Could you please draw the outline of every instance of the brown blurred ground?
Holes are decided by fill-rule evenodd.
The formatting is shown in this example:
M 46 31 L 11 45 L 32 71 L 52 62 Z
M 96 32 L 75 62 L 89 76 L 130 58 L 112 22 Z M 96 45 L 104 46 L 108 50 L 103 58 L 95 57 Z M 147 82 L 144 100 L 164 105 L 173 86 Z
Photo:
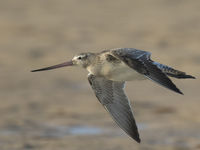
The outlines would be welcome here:
M 74 150 L 119 150 L 123 149 L 146 150 L 167 150 L 200 149 L 200 101 L 199 96 L 200 82 L 199 78 L 200 52 L 199 46 L 200 34 L 200 1 L 176 0 L 121 0 L 117 1 L 97 0 L 36 0 L 32 1 L 22 0 L 0 0 L 0 98 L 1 102 L 0 109 L 0 150 L 23 150 L 27 149 L 48 150 L 52 149 L 61 150 L 67 149 Z M 134 107 L 135 117 L 140 128 L 142 143 L 138 144 L 122 132 L 113 122 L 108 114 L 98 102 L 89 86 L 86 77 L 88 72 L 75 68 L 66 68 L 48 72 L 30 73 L 30 70 L 62 62 L 71 59 L 74 54 L 86 51 L 98 52 L 105 48 L 115 48 L 118 47 L 131 47 L 151 51 L 154 60 L 167 64 L 184 71 L 197 77 L 197 80 L 173 80 L 184 93 L 184 96 L 176 94 L 149 81 L 135 82 L 128 83 L 126 89 Z M 57 133 L 57 127 L 68 127 L 71 126 L 89 126 L 104 129 L 108 132 L 97 135 L 70 135 Z

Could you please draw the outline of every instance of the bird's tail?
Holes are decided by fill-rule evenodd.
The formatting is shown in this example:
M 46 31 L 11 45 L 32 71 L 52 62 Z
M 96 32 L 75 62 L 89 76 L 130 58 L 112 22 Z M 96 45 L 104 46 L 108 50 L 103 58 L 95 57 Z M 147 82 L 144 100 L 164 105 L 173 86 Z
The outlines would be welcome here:
M 157 66 L 157 67 L 163 71 L 163 73 L 167 74 L 166 75 L 180 79 L 184 79 L 188 78 L 195 79 L 195 77 L 191 75 L 188 75 L 184 72 L 174 69 L 171 67 L 161 64 L 157 62 L 153 62 L 153 64 Z

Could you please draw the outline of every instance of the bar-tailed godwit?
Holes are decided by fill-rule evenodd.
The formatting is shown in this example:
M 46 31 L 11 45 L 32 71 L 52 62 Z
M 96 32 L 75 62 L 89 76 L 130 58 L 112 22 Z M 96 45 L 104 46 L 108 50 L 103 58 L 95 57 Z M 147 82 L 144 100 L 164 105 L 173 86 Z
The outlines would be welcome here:
M 191 78 L 195 79 L 195 77 L 188 75 L 184 72 L 174 69 L 171 67 L 161 64 L 150 59 L 151 53 L 146 51 L 139 50 L 132 48 L 116 48 L 118 49 L 105 50 L 99 53 L 82 53 L 75 56 L 73 58 L 71 61 L 66 62 L 56 65 L 40 69 L 34 70 L 32 72 L 49 70 L 66 66 L 79 66 L 88 70 L 88 79 L 91 86 L 96 96 L 99 101 L 111 115 L 114 120 L 118 125 L 118 126 L 124 130 L 127 134 L 138 142 L 140 142 L 140 139 L 136 123 L 133 114 L 130 103 L 124 91 L 125 81 L 138 80 L 149 79 L 179 94 L 183 94 L 176 86 L 171 80 L 168 76 L 177 78 L 181 79 L 186 78 Z

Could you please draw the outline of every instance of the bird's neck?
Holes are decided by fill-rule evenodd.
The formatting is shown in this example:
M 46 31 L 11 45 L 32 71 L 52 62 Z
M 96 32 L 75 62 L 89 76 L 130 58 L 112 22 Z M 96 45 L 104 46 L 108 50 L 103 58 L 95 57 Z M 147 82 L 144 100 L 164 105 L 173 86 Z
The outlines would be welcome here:
M 86 62 L 83 66 L 83 68 L 87 68 L 92 65 L 93 65 L 93 62 L 94 64 L 96 57 L 97 59 L 97 55 L 94 53 L 90 53 L 87 58 Z

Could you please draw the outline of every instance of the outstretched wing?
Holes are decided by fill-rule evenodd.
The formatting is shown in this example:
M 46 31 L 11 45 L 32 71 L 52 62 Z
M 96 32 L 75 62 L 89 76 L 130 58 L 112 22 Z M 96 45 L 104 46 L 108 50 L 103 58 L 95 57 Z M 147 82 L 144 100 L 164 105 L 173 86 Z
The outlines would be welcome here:
M 167 76 L 154 62 L 150 59 L 151 53 L 144 51 L 139 50 L 131 48 L 124 48 L 126 49 L 121 49 L 113 50 L 112 53 L 114 56 L 118 58 L 132 68 L 138 72 L 144 75 L 148 78 L 163 86 L 180 94 L 183 94 L 176 86 Z
M 106 79 L 102 77 L 97 77 L 93 75 L 89 74 L 91 75 L 88 75 L 88 79 L 91 86 L 94 91 L 96 96 L 100 102 L 106 109 L 111 115 L 114 120 L 118 125 L 121 128 L 130 136 L 135 140 L 138 142 L 140 142 L 139 134 L 138 131 L 134 117 L 131 108 L 130 103 L 127 97 L 124 92 L 124 86 L 125 82 L 116 82 L 109 80 Z

